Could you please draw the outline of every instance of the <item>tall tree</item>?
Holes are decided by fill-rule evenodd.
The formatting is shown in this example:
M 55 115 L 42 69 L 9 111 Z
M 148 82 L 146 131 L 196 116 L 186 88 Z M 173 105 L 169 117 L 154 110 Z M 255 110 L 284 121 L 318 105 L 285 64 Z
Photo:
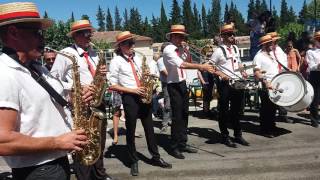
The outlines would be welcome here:
M 266 0 L 263 0 L 261 4 L 261 11 L 263 12 L 268 10 L 268 6 L 267 5 Z
M 180 24 L 182 23 L 181 10 L 177 1 L 178 0 L 173 0 L 172 9 L 170 14 L 171 18 L 171 24 Z
M 247 17 L 247 21 L 249 21 L 249 20 L 254 18 L 255 9 L 255 5 L 254 0 L 250 0 L 248 5 L 248 9 L 247 14 L 248 12 Z
M 194 2 L 193 11 L 194 16 L 193 21 L 194 21 L 193 23 L 195 28 L 192 34 L 191 33 L 191 37 L 197 39 L 201 38 L 201 28 L 202 30 L 201 23 L 201 19 L 199 15 L 199 13 L 196 5 Z
M 306 0 L 304 0 L 302 8 L 300 12 L 299 11 L 298 23 L 303 24 L 304 24 L 307 18 L 308 9 L 307 6 Z
M 277 28 L 279 28 L 280 20 L 280 18 L 276 9 L 274 5 L 272 11 L 272 17 L 274 21 L 274 26 Z
M 48 19 L 49 17 L 47 11 L 45 11 L 43 17 L 43 18 Z
M 105 14 L 101 8 L 99 4 L 98 9 L 98 11 L 96 15 L 98 24 L 98 29 L 96 30 L 101 31 L 105 31 Z
M 137 34 L 142 34 L 142 33 L 141 16 L 137 8 L 131 8 L 130 11 L 129 26 L 129 30 L 134 33 Z
M 127 9 L 125 8 L 123 16 L 124 21 L 123 24 L 123 30 L 129 30 L 129 17 Z
M 260 0 L 256 0 L 255 5 L 255 9 L 257 14 L 261 14 L 262 13 L 261 2 Z
M 81 16 L 82 21 L 83 20 L 89 20 L 90 22 L 90 19 L 88 15 L 84 14 Z
M 225 5 L 224 18 L 224 22 L 227 22 L 229 17 L 229 8 L 227 2 Z
M 236 5 L 231 1 L 229 13 L 228 23 L 232 22 L 236 24 L 235 25 L 236 29 L 238 29 L 238 35 L 246 35 L 248 34 L 248 30 L 243 17 L 239 10 L 238 10 Z
M 152 37 L 152 28 L 150 24 L 149 25 L 149 21 L 147 17 L 145 17 L 145 19 L 142 25 L 142 34 L 145 36 Z
M 168 32 L 169 30 L 169 24 L 165 10 L 164 5 L 163 7 L 163 3 L 161 0 L 160 16 L 159 28 L 158 26 L 160 33 L 160 35 L 164 37 L 167 31 Z
M 211 13 L 209 15 L 210 19 L 209 34 L 212 36 L 218 33 L 219 33 L 221 21 L 221 7 L 220 5 L 221 1 L 219 0 L 212 0 L 211 7 Z
M 106 30 L 109 31 L 113 31 L 114 29 L 113 21 L 110 11 L 109 7 L 107 10 L 106 23 Z
M 208 26 L 207 15 L 205 7 L 205 6 L 202 2 L 202 8 L 201 13 L 202 11 L 201 15 L 202 25 L 202 32 L 204 37 L 208 37 Z
M 289 13 L 287 4 L 286 0 L 281 0 L 281 4 L 280 17 L 280 24 L 281 26 L 285 26 L 289 21 L 288 16 Z
M 72 11 L 70 19 L 67 21 L 71 22 L 75 22 L 75 20 L 74 13 Z
M 295 12 L 292 6 L 291 5 L 288 13 L 288 23 L 295 23 L 296 21 L 296 17 Z
M 152 27 L 152 36 L 154 41 L 157 42 L 161 42 L 165 41 L 165 37 L 161 36 L 161 33 L 159 27 L 158 29 L 159 25 L 159 21 L 160 22 L 159 18 L 154 17 L 154 15 L 152 15 L 151 25 Z
M 121 19 L 119 10 L 117 6 L 115 8 L 115 17 L 114 15 L 115 21 L 115 30 L 119 30 L 117 31 L 121 30 L 121 23 L 122 19 Z
M 193 32 L 194 28 L 194 23 L 193 25 L 194 20 L 194 16 L 191 8 L 191 1 L 189 0 L 184 0 L 183 3 L 182 13 L 183 15 L 183 24 L 185 25 L 187 32 L 191 34 Z

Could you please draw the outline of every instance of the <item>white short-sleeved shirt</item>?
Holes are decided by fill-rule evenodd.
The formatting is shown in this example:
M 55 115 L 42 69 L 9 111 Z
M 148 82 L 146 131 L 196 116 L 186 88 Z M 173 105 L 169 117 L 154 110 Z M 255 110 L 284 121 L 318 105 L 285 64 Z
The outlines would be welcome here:
M 73 74 L 72 65 L 72 61 L 66 57 L 59 54 L 58 54 L 53 65 L 51 70 L 51 74 L 55 77 L 60 79 L 63 82 L 65 89 L 71 90 L 73 83 L 72 72 Z M 83 54 L 85 52 L 83 49 L 76 45 L 72 45 L 71 47 L 68 47 L 62 50 L 61 51 L 61 52 L 65 52 L 73 54 L 76 58 L 79 67 L 80 79 L 82 85 L 88 85 L 92 83 L 93 79 L 93 77 L 90 72 L 88 64 Z M 93 50 L 89 50 L 88 52 L 89 54 L 89 58 L 88 58 L 92 66 L 93 66 L 95 70 L 99 60 L 98 56 Z
M 180 56 L 179 58 L 178 52 L 177 54 L 178 49 L 175 45 L 171 44 L 165 47 L 163 51 L 163 61 L 167 70 L 168 74 L 167 79 L 167 83 L 176 83 L 187 80 L 186 79 L 186 73 L 184 69 L 180 68 L 181 64 L 184 62 L 182 58 Z
M 147 63 L 150 69 L 150 74 L 151 74 L 159 78 L 160 74 L 157 64 L 157 62 L 152 59 L 151 58 L 148 62 L 147 60 Z
M 266 71 L 265 76 L 265 78 L 269 81 L 271 81 L 273 77 L 280 73 L 278 62 L 275 59 L 274 55 L 272 53 L 274 52 L 270 52 L 269 56 L 267 53 L 268 52 L 262 51 L 260 50 L 255 56 L 253 62 L 254 65 L 256 65 L 255 68 L 257 68 L 261 70 L 262 71 Z
M 241 62 L 239 51 L 238 47 L 234 45 L 233 44 L 230 48 L 225 45 L 221 45 L 221 48 L 219 47 L 214 51 L 211 57 L 211 61 L 212 61 L 218 65 L 224 67 L 222 68 L 216 67 L 220 70 L 227 75 L 233 78 L 238 78 L 237 76 L 231 73 L 232 72 L 233 72 L 239 76 L 241 77 L 241 73 L 239 71 L 235 72 L 234 71 L 239 68 L 239 65 Z M 223 52 L 222 48 L 225 50 L 226 56 L 225 55 Z M 236 52 L 235 50 L 236 48 Z
M 167 76 L 164 76 L 161 72 L 166 70 L 166 69 L 165 65 L 163 61 L 163 57 L 160 57 L 157 61 L 157 66 L 159 70 L 160 74 L 160 81 L 163 82 L 167 82 Z
M 306 58 L 308 65 L 309 71 L 320 71 L 318 68 L 318 64 L 320 64 L 320 49 L 316 48 L 312 49 L 311 49 L 306 52 Z
M 288 67 L 288 62 L 287 55 L 282 49 L 282 48 L 277 45 L 275 51 L 275 55 L 277 59 L 283 66 Z M 283 70 L 282 66 L 281 69 Z
M 129 62 L 121 56 L 115 56 L 111 61 L 109 68 L 110 74 L 109 78 L 109 82 L 113 85 L 120 85 L 124 87 L 131 88 L 136 88 L 138 87 L 133 73 L 132 68 Z M 136 55 L 133 58 L 135 71 L 136 71 L 138 79 L 142 78 L 141 77 L 141 70 L 142 60 L 140 56 Z M 128 58 L 127 55 L 126 58 Z
M 60 105 L 53 101 L 47 91 L 36 82 L 31 76 L 30 71 L 4 53 L 0 54 L 0 107 L 9 108 L 16 110 L 18 114 L 17 119 L 18 125 L 15 130 L 16 132 L 33 137 L 51 137 L 60 135 L 70 131 L 67 125 L 68 121 L 68 116 Z M 18 168 L 37 165 L 53 160 L 66 155 L 67 152 L 61 151 L 50 152 L 45 152 L 34 154 L 7 156 L 3 158 L 11 168 Z M 60 88 L 54 87 L 56 89 L 61 92 L 63 88 L 59 82 L 49 77 L 51 76 L 46 76 L 46 80 L 51 79 L 49 82 L 55 86 L 60 86 Z

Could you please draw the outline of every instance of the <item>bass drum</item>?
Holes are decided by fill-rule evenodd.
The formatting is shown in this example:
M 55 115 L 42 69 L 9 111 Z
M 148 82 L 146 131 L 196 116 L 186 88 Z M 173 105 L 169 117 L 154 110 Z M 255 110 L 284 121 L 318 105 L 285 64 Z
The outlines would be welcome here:
M 292 112 L 298 112 L 303 110 L 309 106 L 313 100 L 314 92 L 313 88 L 310 83 L 305 80 L 300 74 L 293 72 L 284 72 L 279 74 L 272 79 L 271 84 L 274 89 L 270 90 L 269 91 L 269 98 L 273 103 L 286 109 L 287 111 Z

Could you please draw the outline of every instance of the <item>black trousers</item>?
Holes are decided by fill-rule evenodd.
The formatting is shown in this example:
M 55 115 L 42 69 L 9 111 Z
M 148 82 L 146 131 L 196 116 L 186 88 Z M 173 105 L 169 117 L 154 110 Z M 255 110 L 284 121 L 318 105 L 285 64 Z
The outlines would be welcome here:
M 105 145 L 106 137 L 106 120 L 103 120 L 102 122 L 101 137 L 101 154 L 99 158 L 95 164 L 88 166 L 87 166 L 80 164 L 80 162 L 76 160 L 74 162 L 74 169 L 76 176 L 78 180 L 102 180 L 107 176 L 103 161 Z
M 261 131 L 269 133 L 271 131 L 276 127 L 275 123 L 276 115 L 276 111 L 279 107 L 277 105 L 270 101 L 269 96 L 267 90 L 259 90 L 259 94 L 261 102 L 260 115 L 260 121 Z
M 209 83 L 207 84 L 202 84 L 203 96 L 203 110 L 204 112 L 208 112 L 210 109 L 210 101 L 212 100 L 213 96 L 213 88 L 214 84 L 213 83 Z
M 159 159 L 160 157 L 154 133 L 152 117 L 152 104 L 143 104 L 141 101 L 141 97 L 136 95 L 128 94 L 123 94 L 122 97 L 122 101 L 124 109 L 126 119 L 125 123 L 126 127 L 126 135 L 127 147 L 129 152 L 129 156 L 131 163 L 135 163 L 139 160 L 137 155 L 135 143 L 135 134 L 137 119 L 140 118 L 143 126 L 146 138 L 148 149 L 150 153 L 154 159 Z
M 313 100 L 310 106 L 310 110 L 311 118 L 317 119 L 319 113 L 318 112 L 318 107 L 320 99 L 320 72 L 318 71 L 311 71 L 309 77 L 309 81 L 312 86 L 314 90 L 314 95 Z
M 170 97 L 170 101 L 172 110 L 172 118 L 171 133 L 172 147 L 173 149 L 177 148 L 181 148 L 185 147 L 188 139 L 187 136 L 188 118 L 188 114 L 189 100 L 187 87 L 185 81 L 181 81 L 183 82 L 175 83 L 169 83 L 168 86 L 168 92 Z
M 41 165 L 27 167 L 21 168 L 12 168 L 12 172 L 13 180 L 44 180 L 42 179 L 49 180 L 69 180 L 70 178 L 70 170 L 69 163 L 67 157 L 63 157 L 57 159 L 53 161 L 48 162 Z
M 223 136 L 228 136 L 229 134 L 227 127 L 228 115 L 229 114 L 230 115 L 230 119 L 234 132 L 234 136 L 237 137 L 242 136 L 240 121 L 241 107 L 244 96 L 244 91 L 242 90 L 238 90 L 231 87 L 227 81 L 220 81 L 218 87 L 218 91 L 219 95 L 218 104 L 219 111 L 218 115 L 218 119 L 220 131 Z M 230 106 L 230 110 L 229 112 L 229 108 Z

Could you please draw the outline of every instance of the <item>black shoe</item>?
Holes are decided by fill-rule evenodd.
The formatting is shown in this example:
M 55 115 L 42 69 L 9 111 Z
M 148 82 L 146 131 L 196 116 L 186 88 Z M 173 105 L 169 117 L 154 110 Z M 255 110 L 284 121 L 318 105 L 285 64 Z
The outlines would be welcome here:
M 178 159 L 185 159 L 185 156 L 181 153 L 179 149 L 174 149 L 172 152 L 172 156 Z
M 138 176 L 139 173 L 138 168 L 138 162 L 136 162 L 132 164 L 131 167 L 131 171 L 130 172 L 132 176 Z
M 170 169 L 172 168 L 172 165 L 166 162 L 161 158 L 160 159 L 156 159 L 152 158 L 151 160 L 151 164 L 155 166 L 158 166 L 163 168 Z
M 273 133 L 270 131 L 261 130 L 260 134 L 265 137 L 270 138 L 274 138 L 275 137 Z
M 317 121 L 315 121 L 311 120 L 311 126 L 317 128 L 319 127 L 319 125 Z
M 229 147 L 235 148 L 238 146 L 236 144 L 232 142 L 229 136 L 225 136 L 227 137 L 223 137 L 222 143 Z
M 245 140 L 242 136 L 238 136 L 240 137 L 235 137 L 235 142 L 242 145 L 247 146 L 248 146 L 251 144 Z
M 106 175 L 103 180 L 117 180 L 117 178 L 113 178 L 107 174 Z
M 187 145 L 188 146 L 182 147 L 184 148 L 180 148 L 178 149 L 182 152 L 193 153 L 197 153 L 198 151 L 198 150 L 191 147 Z

